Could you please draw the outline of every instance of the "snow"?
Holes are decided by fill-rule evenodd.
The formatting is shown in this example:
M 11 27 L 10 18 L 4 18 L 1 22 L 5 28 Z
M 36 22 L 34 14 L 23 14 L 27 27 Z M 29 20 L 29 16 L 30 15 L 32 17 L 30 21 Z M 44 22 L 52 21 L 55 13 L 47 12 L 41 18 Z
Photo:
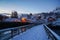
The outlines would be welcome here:
M 4 22 L 11 22 L 15 20 L 19 20 L 21 19 L 13 18 L 7 18 L 9 19 L 5 19 Z
M 44 25 L 40 25 L 36 26 L 32 28 L 27 30 L 27 31 L 20 34 L 12 38 L 11 40 L 48 40 L 45 30 L 43 26 Z

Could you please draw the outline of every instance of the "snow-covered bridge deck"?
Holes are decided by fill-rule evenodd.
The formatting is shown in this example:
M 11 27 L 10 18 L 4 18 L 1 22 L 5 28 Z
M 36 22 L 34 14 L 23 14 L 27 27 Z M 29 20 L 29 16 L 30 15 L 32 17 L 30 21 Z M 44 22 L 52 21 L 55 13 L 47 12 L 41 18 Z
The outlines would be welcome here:
M 48 40 L 48 37 L 47 36 L 43 25 L 40 25 L 36 26 L 32 28 L 27 30 L 27 31 L 20 34 L 12 38 L 11 40 Z

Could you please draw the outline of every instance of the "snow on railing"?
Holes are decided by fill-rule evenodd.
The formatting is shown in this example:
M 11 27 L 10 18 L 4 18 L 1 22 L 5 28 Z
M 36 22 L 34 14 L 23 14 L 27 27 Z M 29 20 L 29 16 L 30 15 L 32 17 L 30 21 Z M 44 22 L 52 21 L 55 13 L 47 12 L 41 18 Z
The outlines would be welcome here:
M 60 40 L 60 36 L 58 35 L 48 27 L 45 25 L 44 26 L 44 27 L 47 33 L 49 39 L 52 40 Z
M 35 26 L 31 24 L 29 25 L 21 26 L 13 28 L 11 28 L 0 30 L 0 40 L 10 40 L 8 39 L 12 38 L 17 35 L 25 31 L 33 26 Z

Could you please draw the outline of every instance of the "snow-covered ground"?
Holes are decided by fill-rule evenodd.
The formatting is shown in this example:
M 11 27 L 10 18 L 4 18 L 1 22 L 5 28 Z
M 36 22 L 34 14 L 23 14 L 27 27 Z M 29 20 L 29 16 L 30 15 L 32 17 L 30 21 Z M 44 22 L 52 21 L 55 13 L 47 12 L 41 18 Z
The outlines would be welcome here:
M 10 39 L 11 40 L 48 40 L 47 35 L 43 26 L 44 25 L 40 25 L 36 26 L 32 28 L 27 30 L 27 31 L 20 34 Z

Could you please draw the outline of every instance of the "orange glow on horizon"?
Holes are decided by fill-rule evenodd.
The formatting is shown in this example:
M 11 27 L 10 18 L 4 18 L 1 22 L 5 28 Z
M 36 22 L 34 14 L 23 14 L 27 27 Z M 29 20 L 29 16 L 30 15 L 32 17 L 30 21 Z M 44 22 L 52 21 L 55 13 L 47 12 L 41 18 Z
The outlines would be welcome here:
M 22 22 L 26 22 L 28 20 L 26 18 L 22 18 L 21 21 Z

